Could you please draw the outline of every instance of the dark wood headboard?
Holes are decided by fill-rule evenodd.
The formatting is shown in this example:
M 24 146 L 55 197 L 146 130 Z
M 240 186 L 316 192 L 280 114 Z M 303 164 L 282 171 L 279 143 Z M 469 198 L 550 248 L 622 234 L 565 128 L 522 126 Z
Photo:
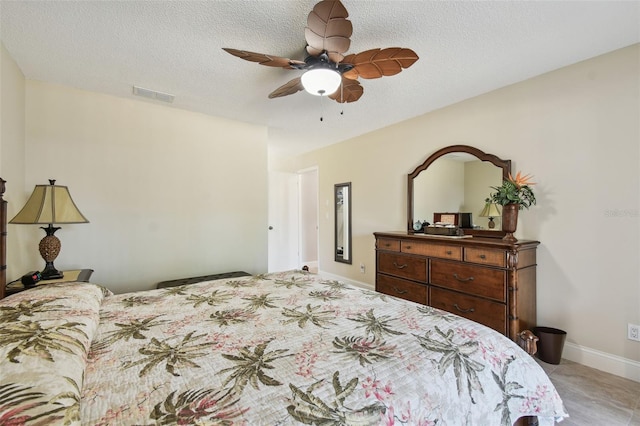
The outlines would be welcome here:
M 5 191 L 5 181 L 0 177 L 0 299 L 4 298 L 5 294 L 6 278 L 6 271 L 7 267 L 6 262 L 6 251 L 7 243 L 6 245 L 7 233 L 7 201 L 3 198 Z

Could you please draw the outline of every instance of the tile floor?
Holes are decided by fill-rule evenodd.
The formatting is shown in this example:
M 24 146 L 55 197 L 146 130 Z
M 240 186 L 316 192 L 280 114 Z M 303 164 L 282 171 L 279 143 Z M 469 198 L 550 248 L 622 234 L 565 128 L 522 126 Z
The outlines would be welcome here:
M 539 360 L 539 363 L 547 373 L 561 397 L 570 416 L 557 425 L 564 426 L 582 426 L 586 425 L 603 426 L 640 426 L 640 383 L 591 368 L 577 363 L 562 359 L 559 365 L 548 364 Z

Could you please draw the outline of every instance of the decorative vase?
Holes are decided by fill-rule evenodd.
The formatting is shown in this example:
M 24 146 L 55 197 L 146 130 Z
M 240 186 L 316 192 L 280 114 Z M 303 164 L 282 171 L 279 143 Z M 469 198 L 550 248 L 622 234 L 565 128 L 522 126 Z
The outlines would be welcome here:
M 507 204 L 502 207 L 502 229 L 506 234 L 503 238 L 504 241 L 511 243 L 518 241 L 513 235 L 517 228 L 517 223 L 519 207 L 519 204 Z

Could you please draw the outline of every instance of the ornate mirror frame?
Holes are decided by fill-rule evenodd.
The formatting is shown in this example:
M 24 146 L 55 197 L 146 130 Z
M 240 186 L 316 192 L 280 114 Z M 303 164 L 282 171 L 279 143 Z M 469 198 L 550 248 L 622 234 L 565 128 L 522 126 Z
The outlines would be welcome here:
M 408 174 L 407 197 L 407 228 L 410 233 L 414 233 L 413 228 L 414 219 L 413 215 L 414 201 L 414 180 L 420 173 L 428 168 L 433 162 L 447 154 L 452 153 L 466 153 L 475 156 L 480 160 L 490 162 L 495 166 L 502 169 L 502 178 L 506 180 L 511 172 L 511 160 L 504 160 L 492 154 L 488 154 L 474 147 L 466 145 L 453 145 L 440 149 L 431 155 L 420 165 L 412 172 Z M 473 235 L 477 236 L 501 238 L 505 235 L 505 231 L 497 230 L 464 229 L 465 235 Z
M 351 182 L 334 184 L 334 204 L 335 218 L 334 226 L 335 230 L 334 251 L 335 256 L 334 259 L 337 262 L 352 264 L 352 243 L 351 220 L 351 200 L 352 196 L 351 189 Z

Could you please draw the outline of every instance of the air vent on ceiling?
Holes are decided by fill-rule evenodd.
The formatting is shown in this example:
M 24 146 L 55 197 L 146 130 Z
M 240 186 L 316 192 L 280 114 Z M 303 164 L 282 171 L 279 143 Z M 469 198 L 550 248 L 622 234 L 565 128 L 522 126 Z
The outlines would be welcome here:
M 143 88 L 138 86 L 133 86 L 133 94 L 139 96 L 164 102 L 171 103 L 174 101 L 175 96 L 170 94 L 160 92 L 148 89 Z

